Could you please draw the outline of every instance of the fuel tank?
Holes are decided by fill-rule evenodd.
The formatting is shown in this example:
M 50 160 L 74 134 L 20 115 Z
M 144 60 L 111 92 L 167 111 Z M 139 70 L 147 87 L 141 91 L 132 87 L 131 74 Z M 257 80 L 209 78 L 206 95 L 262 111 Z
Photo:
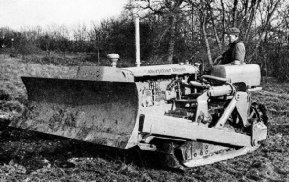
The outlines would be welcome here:
M 212 76 L 215 76 L 228 79 L 233 83 L 243 82 L 249 87 L 259 86 L 261 81 L 261 76 L 260 69 L 259 65 L 255 64 L 245 64 L 235 65 L 228 64 L 224 65 L 217 65 L 212 68 L 211 73 Z

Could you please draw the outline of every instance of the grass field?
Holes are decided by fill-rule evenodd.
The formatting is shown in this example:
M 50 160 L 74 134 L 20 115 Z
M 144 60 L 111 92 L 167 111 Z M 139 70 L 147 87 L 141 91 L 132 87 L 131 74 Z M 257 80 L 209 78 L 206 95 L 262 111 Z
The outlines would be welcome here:
M 289 126 L 288 122 L 289 108 L 289 83 L 280 83 L 271 77 L 267 82 L 262 83 L 263 90 L 259 92 L 253 93 L 253 98 L 259 102 L 264 103 L 268 109 L 270 120 L 272 124 L 267 145 L 262 147 L 253 153 L 226 161 L 220 162 L 210 165 L 189 169 L 184 172 L 175 171 L 161 167 L 154 160 L 150 160 L 152 154 L 134 150 L 124 151 L 73 140 L 11 128 L 7 128 L 1 132 L 0 139 L 0 181 L 111 181 L 249 181 L 289 181 Z M 28 64 L 16 58 L 8 58 L 0 57 L 0 115 L 3 118 L 13 119 L 20 116 L 24 110 L 27 99 L 25 88 L 21 81 L 20 76 L 39 76 L 55 78 L 73 78 L 76 73 L 76 67 L 34 64 Z M 5 119 L 0 119 L 3 123 Z

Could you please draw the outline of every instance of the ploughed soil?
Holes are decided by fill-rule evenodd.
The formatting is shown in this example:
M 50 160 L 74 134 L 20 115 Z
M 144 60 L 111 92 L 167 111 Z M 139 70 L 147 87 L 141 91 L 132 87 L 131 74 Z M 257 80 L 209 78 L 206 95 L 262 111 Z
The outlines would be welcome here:
M 158 156 L 151 152 L 142 152 L 136 149 L 128 150 L 121 150 L 45 134 L 5 127 L 5 124 L 11 120 L 21 116 L 27 102 L 27 97 L 25 88 L 21 81 L 20 76 L 39 76 L 55 78 L 73 78 L 76 73 L 77 67 L 31 64 L 24 63 L 20 60 L 15 58 L 8 58 L 0 57 L 0 119 L 1 123 L 0 142 L 0 181 L 112 181 L 222 181 L 289 181 L 289 126 L 288 122 L 289 108 L 289 83 L 279 83 L 275 79 L 270 78 L 262 83 L 263 90 L 253 93 L 253 99 L 266 105 L 271 123 L 269 137 L 265 145 L 261 147 L 255 152 L 229 160 L 190 169 L 183 171 L 172 170 L 160 165 L 158 161 Z

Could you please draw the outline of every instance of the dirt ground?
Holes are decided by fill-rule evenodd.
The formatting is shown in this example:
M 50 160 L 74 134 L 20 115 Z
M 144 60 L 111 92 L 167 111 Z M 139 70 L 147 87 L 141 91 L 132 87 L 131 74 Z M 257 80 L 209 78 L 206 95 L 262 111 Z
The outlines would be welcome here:
M 135 149 L 126 151 L 49 135 L 17 129 L 3 127 L 0 136 L 0 181 L 112 181 L 222 181 L 289 181 L 289 126 L 288 122 L 289 108 L 289 83 L 279 83 L 275 80 L 271 78 L 262 84 L 263 90 L 259 92 L 253 93 L 254 99 L 266 105 L 268 109 L 270 120 L 272 125 L 266 145 L 254 152 L 243 156 L 209 165 L 189 169 L 184 172 L 176 171 L 160 166 L 154 161 L 158 157 L 149 152 L 141 152 Z M 76 67 L 59 66 L 49 65 L 44 66 L 22 63 L 21 60 L 0 57 L 0 117 L 1 125 L 4 125 L 7 119 L 13 119 L 20 116 L 24 109 L 27 101 L 26 92 L 19 75 L 52 77 L 53 78 L 73 78 L 76 73 Z

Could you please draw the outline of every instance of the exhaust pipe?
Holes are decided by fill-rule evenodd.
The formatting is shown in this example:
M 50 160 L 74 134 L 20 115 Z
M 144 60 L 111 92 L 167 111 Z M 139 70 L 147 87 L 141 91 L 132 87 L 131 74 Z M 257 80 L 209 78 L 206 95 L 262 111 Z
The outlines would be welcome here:
M 141 62 L 140 61 L 140 38 L 139 21 L 139 17 L 136 17 L 135 22 L 135 37 L 136 53 L 136 66 L 139 67 L 140 67 Z M 108 54 L 107 57 L 111 63 L 112 68 L 113 67 L 116 67 L 118 59 L 119 59 L 119 55 L 117 54 Z
M 141 65 L 140 60 L 140 40 L 139 25 L 139 17 L 136 17 L 135 22 L 135 34 L 136 50 L 136 66 L 139 67 L 140 67 L 140 63 Z

